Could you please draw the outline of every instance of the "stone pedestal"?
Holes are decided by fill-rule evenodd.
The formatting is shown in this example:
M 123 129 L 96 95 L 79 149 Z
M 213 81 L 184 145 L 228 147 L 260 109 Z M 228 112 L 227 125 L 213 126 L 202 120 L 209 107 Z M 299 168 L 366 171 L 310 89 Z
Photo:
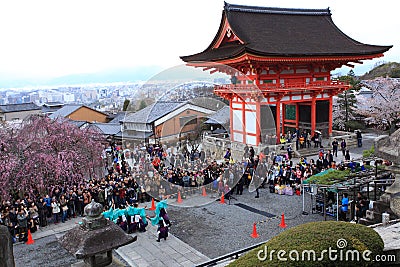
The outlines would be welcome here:
M 392 186 L 387 189 L 385 193 L 390 194 L 390 207 L 393 212 L 399 217 L 400 217 L 400 178 L 398 177 L 396 177 L 395 181 L 392 185 Z
M 117 225 L 105 219 L 101 213 L 102 211 L 102 205 L 93 201 L 85 207 L 85 215 L 88 216 L 84 218 L 82 225 L 77 226 L 69 231 L 62 237 L 61 242 L 63 247 L 78 259 L 82 259 L 86 266 L 93 266 L 100 267 L 109 265 L 113 262 L 112 255 L 112 250 L 136 241 L 137 237 L 128 235 Z
M 2 225 L 0 225 L 0 267 L 14 267 L 15 265 L 13 253 L 13 243 L 12 238 L 7 227 Z

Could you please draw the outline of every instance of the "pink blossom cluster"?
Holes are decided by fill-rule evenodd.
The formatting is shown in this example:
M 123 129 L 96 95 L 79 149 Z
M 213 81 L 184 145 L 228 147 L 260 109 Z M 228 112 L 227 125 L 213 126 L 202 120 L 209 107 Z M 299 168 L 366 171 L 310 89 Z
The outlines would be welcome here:
M 68 185 L 81 182 L 85 179 L 96 178 L 102 175 L 104 167 L 101 155 L 103 149 L 102 136 L 97 132 L 87 129 L 80 129 L 66 120 L 52 120 L 44 116 L 33 116 L 23 122 L 22 126 L 18 129 L 4 127 L 0 127 L 0 199 L 9 199 L 17 194 L 22 194 L 27 193 L 31 195 L 46 192 L 49 187 L 56 185 Z

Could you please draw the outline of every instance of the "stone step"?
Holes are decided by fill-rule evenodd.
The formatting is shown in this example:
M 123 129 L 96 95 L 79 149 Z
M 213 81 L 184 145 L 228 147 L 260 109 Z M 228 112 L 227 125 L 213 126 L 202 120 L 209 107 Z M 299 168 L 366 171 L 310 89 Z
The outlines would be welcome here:
M 390 204 L 381 200 L 378 200 L 373 203 L 373 207 L 372 209 L 373 211 L 378 213 L 382 213 L 389 209 L 390 209 Z
M 358 221 L 358 223 L 366 226 L 377 224 L 378 222 L 373 221 L 366 218 L 360 218 Z

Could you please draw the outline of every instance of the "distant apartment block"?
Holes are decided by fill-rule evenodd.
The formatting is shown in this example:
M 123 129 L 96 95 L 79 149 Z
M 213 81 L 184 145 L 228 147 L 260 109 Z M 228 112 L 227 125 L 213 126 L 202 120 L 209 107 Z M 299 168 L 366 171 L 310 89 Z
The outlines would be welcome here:
M 70 103 L 75 102 L 75 95 L 72 93 L 64 93 L 63 95 L 63 99 L 65 103 Z

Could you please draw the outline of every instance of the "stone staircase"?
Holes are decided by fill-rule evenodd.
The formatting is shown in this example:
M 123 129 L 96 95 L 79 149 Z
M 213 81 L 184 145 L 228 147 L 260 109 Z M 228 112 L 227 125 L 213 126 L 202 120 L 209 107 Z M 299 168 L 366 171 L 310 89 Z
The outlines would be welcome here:
M 320 150 L 320 148 L 314 148 L 313 146 L 310 148 L 303 148 L 298 150 L 294 152 L 294 156 L 299 158 L 302 157 L 306 157 L 313 156 L 318 154 Z

